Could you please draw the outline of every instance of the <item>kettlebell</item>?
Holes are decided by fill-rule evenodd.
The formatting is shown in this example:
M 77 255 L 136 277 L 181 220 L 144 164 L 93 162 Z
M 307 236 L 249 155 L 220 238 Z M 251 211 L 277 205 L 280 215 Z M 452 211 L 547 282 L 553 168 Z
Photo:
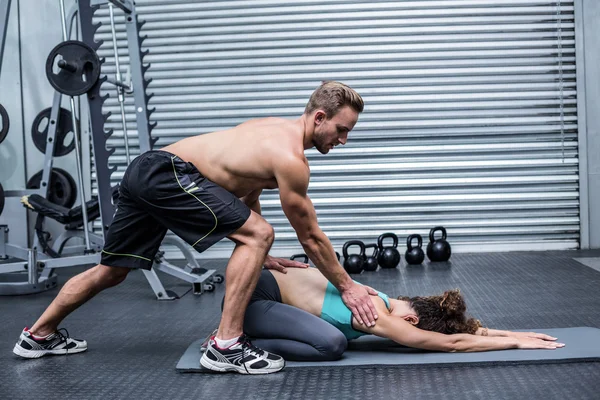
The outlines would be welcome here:
M 421 235 L 417 234 L 411 234 L 407 239 L 407 249 L 405 253 L 405 259 L 408 264 L 413 265 L 417 265 L 422 263 L 424 259 L 425 255 L 422 249 L 422 239 Z M 412 241 L 417 238 L 418 243 L 416 247 L 412 247 Z
M 451 254 L 451 249 L 450 245 L 446 240 L 446 229 L 441 226 L 437 226 L 430 230 L 429 237 L 430 241 L 427 247 L 427 256 L 431 261 L 435 262 L 446 261 L 450 258 Z M 437 231 L 442 231 L 442 238 L 436 240 L 434 236 Z
M 301 258 L 304 260 L 301 262 L 308 264 L 308 256 L 306 254 L 300 253 L 302 254 L 296 254 L 291 256 L 290 259 L 291 260 L 296 260 L 297 258 Z
M 374 248 L 373 252 L 370 256 L 365 253 L 364 259 L 364 263 L 363 267 L 365 271 L 376 271 L 378 267 L 377 254 L 378 256 L 378 245 L 376 244 L 368 244 L 370 245 L 365 245 L 365 249 Z
M 341 257 L 342 256 L 338 253 L 340 252 L 335 251 L 336 256 L 338 261 L 340 261 Z
M 344 264 L 344 268 L 348 273 L 353 274 L 358 274 L 362 272 L 363 268 L 365 252 L 365 246 L 363 242 L 358 240 L 352 240 L 345 243 L 343 247 Z M 358 245 L 360 248 L 360 253 L 356 254 L 348 255 L 348 247 Z
M 398 241 L 398 237 L 393 233 L 388 232 L 381 235 L 378 239 L 378 254 L 377 258 L 379 265 L 383 268 L 396 268 L 400 261 L 401 257 L 399 252 L 397 249 Z M 393 238 L 393 246 L 383 247 L 383 240 L 387 238 Z

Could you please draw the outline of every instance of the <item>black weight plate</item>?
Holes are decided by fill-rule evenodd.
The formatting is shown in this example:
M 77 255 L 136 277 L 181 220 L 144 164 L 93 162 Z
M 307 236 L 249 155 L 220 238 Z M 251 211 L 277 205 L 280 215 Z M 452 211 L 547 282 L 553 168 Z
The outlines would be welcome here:
M 2 143 L 6 137 L 8 133 L 10 124 L 9 123 L 9 117 L 7 112 L 5 108 L 0 104 L 0 128 L 1 126 L 0 133 L 0 143 Z
M 85 93 L 91 89 L 98 80 L 100 73 L 100 61 L 95 51 L 89 46 L 83 42 L 74 40 L 70 40 L 58 44 L 50 53 L 46 62 L 46 75 L 51 85 L 59 92 L 71 96 L 76 96 Z M 56 67 L 58 72 L 54 72 L 55 66 L 58 62 L 57 58 L 60 58 L 70 65 L 72 70 L 65 68 Z
M 71 112 L 60 107 L 59 116 L 59 120 L 55 134 L 55 145 L 53 154 L 56 158 L 70 153 L 75 147 L 75 141 L 73 136 L 69 144 L 65 145 L 65 139 L 70 132 L 74 133 Z M 46 144 L 48 132 L 50 125 L 50 119 L 52 108 L 46 108 L 39 113 L 34 120 L 31 131 L 33 143 L 37 149 L 44 153 L 46 149 Z M 44 128 L 40 130 L 40 126 L 45 119 L 47 121 Z
M 74 204 L 77 198 L 77 185 L 74 179 L 67 171 L 57 168 L 53 169 L 56 173 L 58 178 L 56 184 L 50 186 L 53 188 L 53 194 L 58 198 L 64 199 L 67 208 L 71 208 Z
M 74 180 L 69 173 L 59 168 L 53 168 L 50 178 L 47 197 L 49 201 L 67 208 L 71 208 L 75 202 L 77 195 L 77 188 Z M 41 182 L 43 170 L 40 170 L 28 180 L 26 187 L 29 189 L 39 189 Z
M 5 204 L 5 200 L 4 191 L 2 186 L 0 183 L 0 215 L 1 215 Z

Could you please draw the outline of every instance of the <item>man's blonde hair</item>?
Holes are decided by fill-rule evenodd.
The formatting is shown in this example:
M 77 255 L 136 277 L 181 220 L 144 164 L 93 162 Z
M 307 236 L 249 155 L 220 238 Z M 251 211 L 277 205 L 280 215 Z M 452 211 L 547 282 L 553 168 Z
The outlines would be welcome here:
M 331 118 L 337 114 L 342 107 L 349 106 L 358 113 L 362 112 L 364 108 L 364 103 L 360 95 L 354 90 L 348 86 L 339 82 L 331 81 L 324 81 L 312 94 L 305 109 L 305 114 L 310 114 L 316 110 L 320 109 L 326 112 L 327 118 Z

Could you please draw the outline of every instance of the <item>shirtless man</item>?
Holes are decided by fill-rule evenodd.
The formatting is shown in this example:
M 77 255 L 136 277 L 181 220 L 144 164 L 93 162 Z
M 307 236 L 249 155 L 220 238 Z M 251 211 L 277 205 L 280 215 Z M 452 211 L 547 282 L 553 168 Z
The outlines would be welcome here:
M 320 271 L 340 292 L 344 302 L 362 325 L 373 326 L 378 315 L 368 294 L 378 294 L 373 289 L 355 284 L 338 262 L 332 245 L 318 225 L 315 210 L 307 194 L 310 172 L 304 150 L 314 147 L 325 155 L 336 145 L 345 143 L 363 108 L 363 100 L 354 90 L 338 82 L 324 82 L 312 95 L 302 116 L 294 121 L 278 118 L 267 118 L 249 121 L 231 129 L 187 138 L 159 150 L 146 152 L 135 159 L 128 168 L 121 183 L 117 212 L 107 233 L 100 264 L 70 279 L 40 318 L 30 329 L 25 328 L 13 350 L 15 354 L 27 358 L 35 358 L 50 354 L 68 354 L 86 351 L 86 341 L 71 338 L 56 329 L 64 318 L 99 292 L 122 282 L 133 268 L 149 269 L 168 229 L 201 252 L 226 236 L 236 244 L 226 269 L 226 292 L 222 316 L 218 331 L 201 360 L 203 367 L 217 371 L 234 371 L 245 374 L 260 374 L 276 372 L 284 368 L 285 362 L 280 356 L 261 350 L 252 345 L 242 330 L 245 311 L 260 275 L 261 267 L 280 270 L 301 264 L 267 256 L 275 236 L 273 229 L 261 216 L 259 197 L 263 189 L 279 188 L 282 207 L 306 253 Z

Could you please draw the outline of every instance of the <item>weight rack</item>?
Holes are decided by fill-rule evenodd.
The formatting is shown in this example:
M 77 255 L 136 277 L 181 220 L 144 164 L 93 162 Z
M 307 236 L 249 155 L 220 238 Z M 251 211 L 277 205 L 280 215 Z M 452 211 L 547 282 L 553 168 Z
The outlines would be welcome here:
M 57 251 L 69 240 L 73 238 L 86 236 L 88 240 L 85 247 L 90 253 L 81 255 L 84 246 L 70 246 L 65 248 L 64 257 L 54 258 L 38 250 L 40 244 L 37 236 L 34 236 L 33 247 L 25 248 L 10 243 L 8 239 L 9 233 L 8 226 L 0 225 L 0 257 L 4 258 L 11 257 L 27 261 L 22 261 L 0 264 L 0 295 L 16 295 L 37 293 L 57 287 L 57 276 L 54 272 L 54 268 L 68 267 L 78 265 L 93 265 L 99 262 L 99 253 L 91 253 L 102 249 L 103 237 L 87 232 L 87 225 L 84 225 L 84 231 L 69 230 L 65 232 L 56 240 L 52 250 Z M 7 197 L 19 197 L 34 194 L 47 198 L 49 185 L 53 162 L 57 123 L 51 123 L 58 121 L 61 108 L 62 94 L 57 91 L 54 94 L 49 120 L 41 182 L 39 189 L 15 190 L 6 190 L 3 194 Z M 5 29 L 1 30 L 0 64 L 1 66 L 5 33 L 8 22 L 11 0 L 4 2 L 0 12 L 4 14 Z M 68 12 L 65 19 L 64 32 L 67 38 L 71 36 L 73 22 L 77 14 L 77 8 L 74 4 Z M 27 275 L 27 280 L 22 279 L 24 271 Z
M 148 110 L 148 102 L 153 95 L 147 95 L 147 89 L 151 79 L 143 78 L 151 64 L 143 65 L 143 59 L 150 51 L 141 51 L 141 45 L 146 37 L 140 38 L 140 31 L 145 22 L 139 22 L 132 0 L 80 0 L 69 12 L 63 22 L 63 38 L 67 41 L 71 34 L 71 25 L 78 12 L 81 24 L 82 42 L 96 52 L 103 42 L 93 38 L 102 23 L 93 23 L 93 14 L 103 5 L 109 5 L 111 13 L 111 25 L 114 24 L 112 5 L 116 6 L 126 14 L 125 18 L 133 91 L 140 150 L 141 153 L 151 150 L 157 139 L 151 139 L 151 131 L 157 125 L 149 122 L 149 117 L 155 110 Z M 92 254 L 71 255 L 81 250 L 82 246 L 67 248 L 70 255 L 58 258 L 52 258 L 37 250 L 39 243 L 36 236 L 32 249 L 24 249 L 8 243 L 8 228 L 0 225 L 0 256 L 10 256 L 28 260 L 21 262 L 0 265 L 0 295 L 34 293 L 46 290 L 56 286 L 56 275 L 52 273 L 54 268 L 99 263 L 103 239 L 89 231 L 85 207 L 82 207 L 84 223 L 85 251 Z M 117 167 L 109 167 L 109 157 L 116 149 L 108 147 L 107 141 L 114 131 L 104 129 L 105 123 L 111 114 L 102 112 L 102 106 L 109 96 L 100 93 L 102 83 L 107 82 L 117 86 L 120 97 L 122 88 L 128 86 L 121 81 L 119 72 L 116 81 L 112 81 L 103 73 L 87 92 L 93 151 L 97 175 L 99 208 L 103 234 L 105 234 L 112 220 L 115 210 L 112 200 L 110 177 Z M 162 245 L 174 245 L 181 251 L 188 264 L 182 268 L 174 266 L 165 260 L 160 251 L 150 271 L 142 270 L 158 300 L 170 300 L 180 298 L 174 292 L 165 289 L 155 271 L 157 270 L 191 283 L 193 293 L 198 295 L 214 289 L 214 283 L 221 283 L 224 278 L 215 271 L 201 268 L 185 243 L 180 238 L 165 238 Z M 48 129 L 44 167 L 40 190 L 8 191 L 6 196 L 18 196 L 37 194 L 46 197 L 54 150 L 56 123 Z M 72 237 L 81 236 L 79 231 L 67 231 L 56 240 L 53 250 L 58 249 Z M 61 93 L 56 91 L 50 118 L 55 121 L 60 112 Z M 4 274 L 10 272 L 24 271 L 28 271 L 28 279 L 25 283 L 16 276 L 21 274 Z M 113 25 L 113 37 L 117 62 L 116 39 Z M 71 98 L 72 115 L 75 120 L 73 97 Z M 122 108 L 123 126 L 126 131 L 124 113 Z M 61 10 L 64 19 L 63 1 L 61 0 Z M 100 66 L 104 63 L 105 59 L 99 59 Z M 41 273 L 38 277 L 38 268 Z

